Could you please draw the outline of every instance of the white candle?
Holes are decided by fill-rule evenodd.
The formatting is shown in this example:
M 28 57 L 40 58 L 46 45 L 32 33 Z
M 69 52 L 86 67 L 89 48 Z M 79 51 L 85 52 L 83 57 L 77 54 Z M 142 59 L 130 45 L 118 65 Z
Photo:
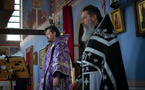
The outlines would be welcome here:
M 54 13 L 52 13 L 53 23 L 55 23 Z
M 51 16 L 49 16 L 49 19 L 51 19 Z
M 55 23 L 55 17 L 53 15 L 53 23 Z
M 58 22 L 60 22 L 60 18 L 58 14 Z

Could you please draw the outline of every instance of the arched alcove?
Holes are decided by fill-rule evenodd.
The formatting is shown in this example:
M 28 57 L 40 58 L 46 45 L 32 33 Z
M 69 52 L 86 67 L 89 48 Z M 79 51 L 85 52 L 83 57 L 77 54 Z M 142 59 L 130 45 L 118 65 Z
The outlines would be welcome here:
M 75 62 L 78 60 L 80 51 L 79 50 L 80 44 L 79 46 L 79 41 L 81 37 L 78 36 L 82 34 L 80 34 L 81 22 L 81 15 L 84 7 L 89 5 L 91 4 L 87 4 L 83 6 L 78 14 L 75 26 L 74 37 L 74 52 L 75 50 L 74 54 L 74 58 Z

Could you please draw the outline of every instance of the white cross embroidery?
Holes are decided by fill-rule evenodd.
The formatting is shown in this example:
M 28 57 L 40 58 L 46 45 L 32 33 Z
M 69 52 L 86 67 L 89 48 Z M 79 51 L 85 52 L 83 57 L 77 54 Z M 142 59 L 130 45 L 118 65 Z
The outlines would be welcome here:
M 82 56 L 82 59 L 84 59 L 84 53 Z
M 107 32 L 107 29 L 103 29 L 103 32 Z
M 103 80 L 107 79 L 107 78 L 106 74 L 104 77 L 103 75 Z
M 86 71 L 90 70 L 89 69 L 89 67 L 86 67 Z
M 108 90 L 108 86 L 105 85 L 104 88 L 104 90 Z
M 82 72 L 84 72 L 84 70 L 86 69 L 82 68 Z
M 83 60 L 86 60 L 87 56 L 86 54 L 83 54 L 82 57 Z
M 102 73 L 104 70 L 105 69 L 101 69 Z
M 95 64 L 97 62 L 99 61 L 96 59 L 94 59 Z
M 87 78 L 86 78 L 84 82 L 86 86 L 89 82 Z
M 88 53 L 89 59 L 92 54 L 90 53 Z

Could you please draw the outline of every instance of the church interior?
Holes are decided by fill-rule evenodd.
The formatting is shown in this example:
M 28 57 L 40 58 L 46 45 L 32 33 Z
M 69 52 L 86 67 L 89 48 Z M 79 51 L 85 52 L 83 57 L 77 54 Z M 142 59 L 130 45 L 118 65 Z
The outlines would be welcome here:
M 79 69 L 75 63 L 79 58 L 82 54 L 85 48 L 85 43 L 81 41 L 81 39 L 83 32 L 83 27 L 81 23 L 81 16 L 83 8 L 88 5 L 93 5 L 99 8 L 102 15 L 108 14 L 114 26 L 119 41 L 122 57 L 128 84 L 130 90 L 145 90 L 145 33 L 145 29 L 143 26 L 145 16 L 145 10 L 144 8 L 145 4 L 145 0 L 0 0 L 0 90 L 10 90 L 14 89 L 14 86 L 17 86 L 25 88 L 24 90 L 35 90 L 37 89 L 40 76 L 43 66 L 44 55 L 49 48 L 51 44 L 47 42 L 47 38 L 44 31 L 47 26 L 54 25 L 60 30 L 61 35 L 66 34 L 70 34 L 71 44 L 69 47 L 72 63 L 71 69 L 72 81 L 73 83 L 79 75 Z M 13 74 L 9 73 L 5 73 L 5 71 L 1 68 L 5 68 L 3 63 L 6 59 L 8 63 L 5 67 L 10 70 L 13 66 L 16 72 L 15 75 L 19 81 L 13 80 Z M 119 22 L 117 26 L 115 22 L 117 18 Z M 11 59 L 16 62 L 10 63 Z M 5 58 L 1 57 L 5 56 Z

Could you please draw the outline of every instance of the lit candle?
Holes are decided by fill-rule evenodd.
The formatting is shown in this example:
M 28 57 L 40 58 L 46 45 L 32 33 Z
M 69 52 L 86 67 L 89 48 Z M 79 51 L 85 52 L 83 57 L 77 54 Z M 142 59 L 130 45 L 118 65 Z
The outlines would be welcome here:
M 60 22 L 60 18 L 58 13 L 58 22 Z
M 49 19 L 51 19 L 51 16 L 49 16 Z
M 55 19 L 53 15 L 53 23 L 55 23 Z
M 52 13 L 52 16 L 54 16 L 54 13 Z
M 55 23 L 54 13 L 52 13 L 53 23 Z

